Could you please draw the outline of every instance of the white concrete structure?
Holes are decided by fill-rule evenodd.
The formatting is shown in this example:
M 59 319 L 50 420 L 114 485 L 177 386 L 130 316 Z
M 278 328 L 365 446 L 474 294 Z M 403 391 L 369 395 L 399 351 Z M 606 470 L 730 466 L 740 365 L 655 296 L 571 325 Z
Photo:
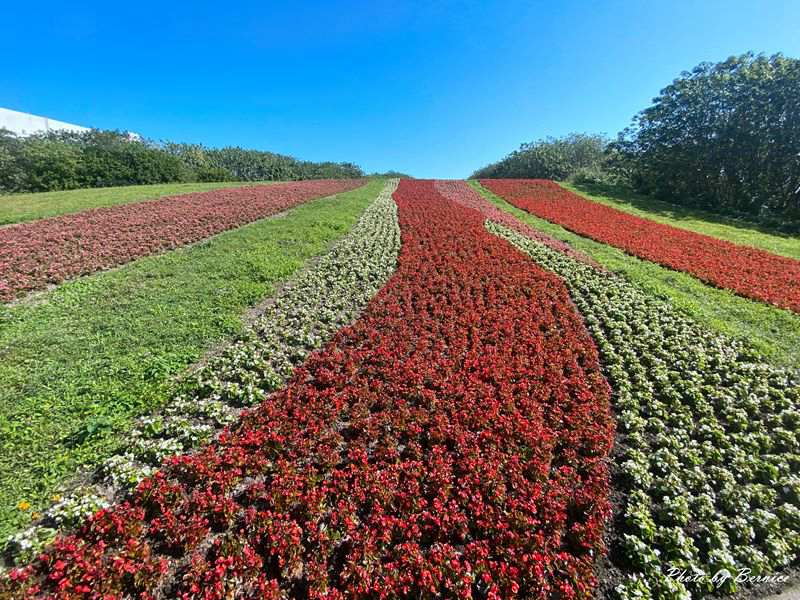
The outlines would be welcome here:
M 30 135 L 34 133 L 63 130 L 81 132 L 91 130 L 89 128 L 60 121 L 44 117 L 2 108 L 0 108 L 0 129 L 7 129 L 19 136 L 23 136 Z

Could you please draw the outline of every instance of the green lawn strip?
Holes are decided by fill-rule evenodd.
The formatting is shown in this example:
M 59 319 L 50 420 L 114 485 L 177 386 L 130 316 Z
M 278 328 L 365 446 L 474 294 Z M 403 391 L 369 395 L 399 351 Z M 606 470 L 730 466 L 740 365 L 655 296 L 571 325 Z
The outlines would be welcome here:
M 282 216 L 266 219 L 219 235 L 202 243 L 157 256 L 145 258 L 115 270 L 75 280 L 22 304 L 0 307 L 0 539 L 26 523 L 30 517 L 18 508 L 19 501 L 30 501 L 33 511 L 47 505 L 52 492 L 82 466 L 95 464 L 119 449 L 134 418 L 164 404 L 169 399 L 174 377 L 195 361 L 210 347 L 242 331 L 242 316 L 247 307 L 268 296 L 309 259 L 346 234 L 385 183 L 377 178 L 358 189 L 298 206 Z
M 262 185 L 273 182 L 257 183 L 215 182 L 213 183 L 176 183 L 83 189 L 62 191 L 0 195 L 0 225 L 30 221 L 42 218 L 78 212 L 86 209 L 131 203 L 165 196 L 207 191 L 224 188 L 232 188 L 250 185 Z
M 711 287 L 690 276 L 626 254 L 620 250 L 575 234 L 559 226 L 534 216 L 513 206 L 485 189 L 477 181 L 471 181 L 471 185 L 487 199 L 529 225 L 569 244 L 587 254 L 609 270 L 619 273 L 648 293 L 667 299 L 697 321 L 726 334 L 747 340 L 774 364 L 782 366 L 796 366 L 800 364 L 800 316 L 786 311 L 740 297 L 728 291 Z
M 675 205 L 646 196 L 619 189 L 598 186 L 576 185 L 560 182 L 561 186 L 585 198 L 646 219 L 726 240 L 734 243 L 763 249 L 773 253 L 800 260 L 800 236 L 779 233 L 753 223 L 700 210 Z

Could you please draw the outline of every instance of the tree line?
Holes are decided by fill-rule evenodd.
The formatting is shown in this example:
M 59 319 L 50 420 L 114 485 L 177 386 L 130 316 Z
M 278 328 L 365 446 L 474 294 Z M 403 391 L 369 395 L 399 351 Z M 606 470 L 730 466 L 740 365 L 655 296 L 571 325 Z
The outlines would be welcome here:
M 651 105 L 635 116 L 631 125 L 611 141 L 601 135 L 572 134 L 563 138 L 550 138 L 526 144 L 504 158 L 473 173 L 473 177 L 524 177 L 620 184 L 669 202 L 729 214 L 742 215 L 778 225 L 800 224 L 800 61 L 779 54 L 768 56 L 747 53 L 718 63 L 703 63 L 682 74 L 660 92 Z
M 81 188 L 176 182 L 215 181 L 253 181 L 364 177 L 362 169 L 351 163 L 301 161 L 292 157 L 265 151 L 250 150 L 237 147 L 209 148 L 199 144 L 161 143 L 135 138 L 125 132 L 94 130 L 86 132 L 48 132 L 22 137 L 0 129 L 0 192 L 37 192 Z
M 479 169 L 472 174 L 470 178 L 539 178 L 556 180 L 579 179 L 602 179 L 606 177 L 605 166 L 608 141 L 604 135 L 573 133 L 561 138 L 549 137 L 545 139 L 522 144 L 519 149 L 512 152 L 501 160 Z

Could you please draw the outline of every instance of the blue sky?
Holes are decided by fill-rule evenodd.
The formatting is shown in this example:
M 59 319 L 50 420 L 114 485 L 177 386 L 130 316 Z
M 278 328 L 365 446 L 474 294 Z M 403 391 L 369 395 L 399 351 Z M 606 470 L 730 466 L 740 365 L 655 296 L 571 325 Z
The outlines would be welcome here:
M 715 61 L 750 50 L 800 57 L 800 2 L 769 0 L 473 2 L 269 2 L 143 1 L 132 2 L 8 2 L 3 9 L 3 32 L 0 36 L 0 106 L 95 127 L 132 130 L 151 138 L 273 150 L 306 159 L 356 162 L 368 171 L 398 169 L 420 177 L 461 177 L 516 148 L 521 142 L 576 131 L 618 133 L 674 76 L 702 61 Z

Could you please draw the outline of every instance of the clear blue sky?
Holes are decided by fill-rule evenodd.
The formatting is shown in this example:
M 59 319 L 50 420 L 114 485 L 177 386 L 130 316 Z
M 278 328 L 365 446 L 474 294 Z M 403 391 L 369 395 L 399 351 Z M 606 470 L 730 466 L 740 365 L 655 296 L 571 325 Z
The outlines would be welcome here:
M 0 106 L 96 127 L 133 130 L 151 138 L 265 149 L 313 160 L 354 161 L 369 171 L 395 168 L 419 177 L 460 177 L 516 148 L 523 141 L 575 131 L 616 133 L 674 77 L 702 61 L 715 61 L 750 50 L 800 57 L 800 1 L 704 0 L 496 2 L 398 2 L 378 0 L 367 2 L 209 2 L 205 1 L 67 2 L 6 2 L 0 39 Z

